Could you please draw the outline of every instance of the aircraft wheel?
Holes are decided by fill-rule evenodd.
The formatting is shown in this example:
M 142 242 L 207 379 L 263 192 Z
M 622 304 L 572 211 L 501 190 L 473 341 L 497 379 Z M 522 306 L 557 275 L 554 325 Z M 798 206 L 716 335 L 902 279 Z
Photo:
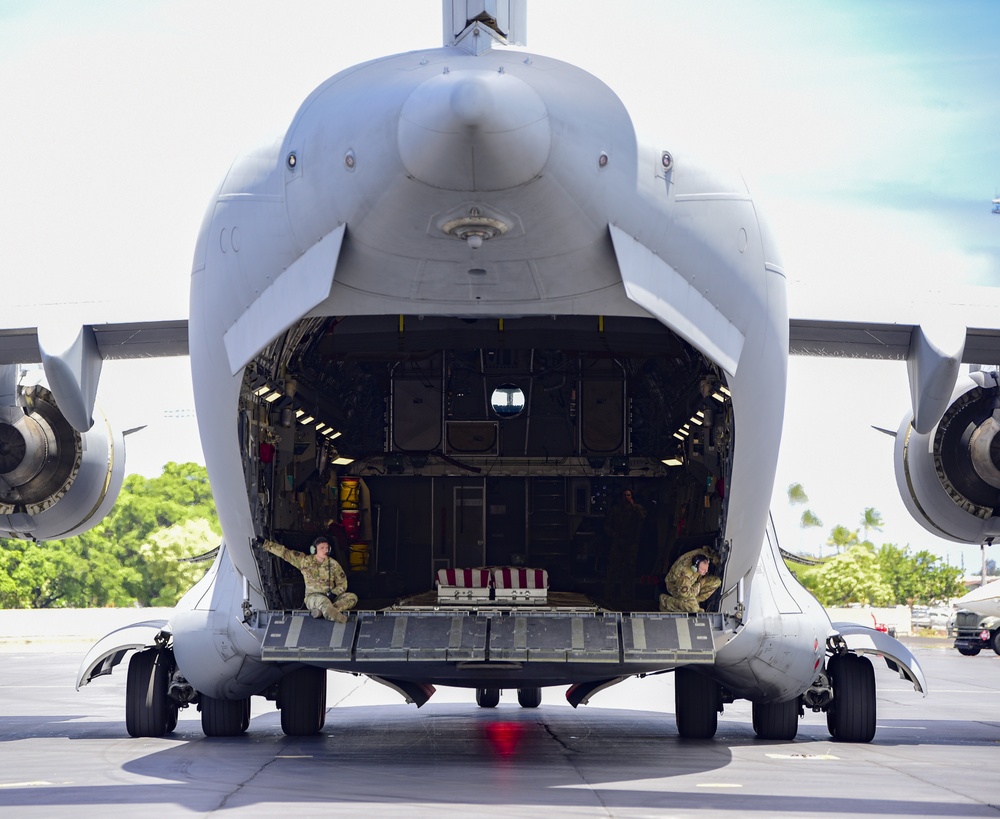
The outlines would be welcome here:
M 717 730 L 721 698 L 720 685 L 704 675 L 687 668 L 679 668 L 674 672 L 675 680 L 675 716 L 677 728 L 681 737 L 691 739 L 711 739 Z
M 173 732 L 177 726 L 179 714 L 179 706 L 175 703 L 170 702 L 168 706 L 166 726 L 166 733 L 168 734 Z
M 993 632 L 990 640 L 990 644 L 993 650 L 996 654 L 1000 655 L 1000 629 Z
M 540 706 L 542 699 L 542 689 L 539 687 L 533 688 L 517 689 L 517 696 L 520 706 L 526 708 L 536 708 Z
M 959 648 L 958 650 L 961 655 L 966 656 L 977 656 L 980 652 L 981 649 L 977 647 L 978 648 Z
M 278 704 L 281 714 L 281 726 L 284 733 L 289 736 L 308 736 L 318 734 L 325 725 L 326 711 L 326 669 L 306 665 L 280 678 L 278 693 Z
M 161 649 L 148 649 L 134 654 L 129 663 L 126 685 L 126 729 L 131 737 L 162 737 L 176 726 L 176 718 L 171 722 L 171 710 L 176 711 L 176 705 L 172 709 L 167 693 L 170 674 L 170 655 Z
M 231 700 L 219 699 L 201 695 L 199 701 L 203 733 L 209 737 L 229 737 L 242 735 L 249 727 L 250 698 Z
M 500 696 L 500 688 L 476 688 L 476 701 L 479 706 L 485 708 L 494 708 L 499 704 Z
M 789 741 L 794 740 L 797 734 L 800 707 L 798 698 L 786 702 L 765 704 L 756 702 L 752 704 L 752 720 L 754 730 L 758 738 L 766 740 L 776 740 Z
M 832 681 L 834 697 L 827 711 L 827 723 L 832 737 L 839 742 L 870 742 L 875 735 L 876 721 L 876 696 L 874 670 L 869 658 L 852 654 L 831 656 L 826 669 Z

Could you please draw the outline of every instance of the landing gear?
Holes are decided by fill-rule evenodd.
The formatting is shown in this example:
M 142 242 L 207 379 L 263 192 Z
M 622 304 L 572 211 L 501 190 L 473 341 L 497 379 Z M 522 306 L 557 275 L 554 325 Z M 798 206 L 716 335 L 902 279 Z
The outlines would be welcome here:
M 476 688 L 476 701 L 479 706 L 485 708 L 494 708 L 499 704 L 500 696 L 500 688 Z
M 318 734 L 325 725 L 326 709 L 326 669 L 305 665 L 286 675 L 279 681 L 277 702 L 280 709 L 282 731 L 289 736 L 308 736 Z
M 801 709 L 799 699 L 795 699 L 781 703 L 752 703 L 752 720 L 754 730 L 758 738 L 765 740 L 772 740 L 791 741 L 796 737 Z
M 675 716 L 677 728 L 681 737 L 691 739 L 710 739 L 716 734 L 718 723 L 718 715 L 721 710 L 721 687 L 713 680 L 688 668 L 679 668 L 674 672 L 675 682 Z
M 517 695 L 518 701 L 521 707 L 528 708 L 536 708 L 540 706 L 542 699 L 542 691 L 540 687 L 535 688 L 517 689 Z
M 1000 655 L 1000 629 L 993 632 L 990 640 L 990 644 L 993 650 L 996 654 Z
M 172 701 L 168 703 L 168 707 L 166 727 L 166 733 L 169 734 L 175 730 L 177 726 L 179 714 L 179 706 Z
M 160 737 L 172 731 L 177 725 L 177 705 L 171 702 L 167 694 L 173 657 L 165 649 L 151 648 L 134 654 L 129 663 L 126 685 L 126 728 L 131 737 Z
M 199 709 L 201 713 L 202 729 L 207 737 L 229 737 L 242 735 L 248 730 L 250 719 L 250 698 L 234 700 L 219 699 L 201 695 L 199 699 Z
M 833 739 L 842 742 L 870 742 L 874 737 L 876 726 L 876 692 L 873 666 L 868 658 L 850 653 L 832 655 L 827 664 L 827 671 L 833 687 L 833 699 L 827 709 L 827 725 Z

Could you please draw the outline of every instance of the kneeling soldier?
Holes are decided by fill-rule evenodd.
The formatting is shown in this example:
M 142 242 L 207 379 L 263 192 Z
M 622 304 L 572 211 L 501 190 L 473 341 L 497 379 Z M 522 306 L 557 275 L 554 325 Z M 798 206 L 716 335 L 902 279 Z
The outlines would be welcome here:
M 274 541 L 266 540 L 263 545 L 264 549 L 278 556 L 301 571 L 305 584 L 304 604 L 314 618 L 321 617 L 344 624 L 348 619 L 344 612 L 354 607 L 359 600 L 355 594 L 346 592 L 348 584 L 344 570 L 336 560 L 329 555 L 330 547 L 328 539 L 321 536 L 315 540 L 310 549 L 310 555 L 290 550 Z
M 659 607 L 662 612 L 687 612 L 696 613 L 702 610 L 702 606 L 721 584 L 721 579 L 708 573 L 712 561 L 703 550 L 695 550 L 686 553 L 676 560 L 665 578 L 668 594 L 660 594 Z

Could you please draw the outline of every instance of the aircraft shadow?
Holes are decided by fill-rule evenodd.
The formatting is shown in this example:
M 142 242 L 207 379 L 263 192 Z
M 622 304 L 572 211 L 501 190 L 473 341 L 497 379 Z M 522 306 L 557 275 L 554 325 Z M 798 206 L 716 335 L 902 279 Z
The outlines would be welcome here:
M 872 747 L 833 744 L 822 723 L 803 724 L 799 739 L 791 743 L 757 741 L 749 723 L 722 719 L 714 741 L 689 741 L 679 738 L 670 713 L 614 709 L 521 708 L 510 705 L 487 710 L 464 704 L 449 703 L 417 710 L 409 706 L 354 706 L 329 709 L 326 729 L 317 737 L 295 738 L 282 734 L 278 712 L 256 715 L 245 737 L 204 738 L 194 709 L 183 712 L 177 731 L 168 738 L 125 741 L 137 750 L 156 749 L 130 759 L 122 752 L 122 771 L 138 777 L 135 783 L 9 787 L 0 794 L 0 803 L 9 807 L 170 804 L 197 812 L 279 804 L 308 813 L 313 805 L 325 805 L 324 811 L 356 810 L 357 805 L 437 807 L 522 805 L 568 809 L 604 809 L 760 811 L 797 815 L 830 813 L 878 815 L 913 815 L 914 802 L 894 799 L 863 799 L 842 795 L 766 795 L 696 789 L 688 783 L 668 791 L 663 784 L 676 777 L 731 779 L 726 769 L 742 751 L 773 747 L 775 763 L 791 765 L 804 759 L 855 757 L 879 746 L 933 744 L 995 745 L 996 724 L 983 724 L 977 732 L 966 722 L 882 721 Z M 0 718 L 2 740 L 42 737 L 114 741 L 117 752 L 122 750 L 123 722 L 78 721 L 75 715 L 47 718 Z M 996 815 L 975 805 L 922 801 L 921 814 L 930 816 Z

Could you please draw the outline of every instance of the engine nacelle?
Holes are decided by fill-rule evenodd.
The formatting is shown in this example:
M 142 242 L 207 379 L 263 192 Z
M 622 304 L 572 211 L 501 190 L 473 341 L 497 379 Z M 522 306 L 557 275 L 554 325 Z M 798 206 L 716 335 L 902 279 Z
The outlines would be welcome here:
M 911 515 L 931 533 L 956 542 L 981 543 L 1000 534 L 1000 374 L 992 372 L 976 372 L 959 378 L 946 411 L 940 422 L 926 434 L 919 433 L 912 427 L 912 414 L 903 419 L 896 437 L 895 456 L 895 475 L 901 496 Z
M 74 429 L 59 410 L 51 393 L 46 387 L 38 384 L 18 388 L 16 405 L 0 406 L 0 536 L 36 540 L 62 539 L 87 531 L 102 520 L 116 501 L 125 477 L 124 436 L 113 430 L 99 411 L 92 427 L 83 434 Z

